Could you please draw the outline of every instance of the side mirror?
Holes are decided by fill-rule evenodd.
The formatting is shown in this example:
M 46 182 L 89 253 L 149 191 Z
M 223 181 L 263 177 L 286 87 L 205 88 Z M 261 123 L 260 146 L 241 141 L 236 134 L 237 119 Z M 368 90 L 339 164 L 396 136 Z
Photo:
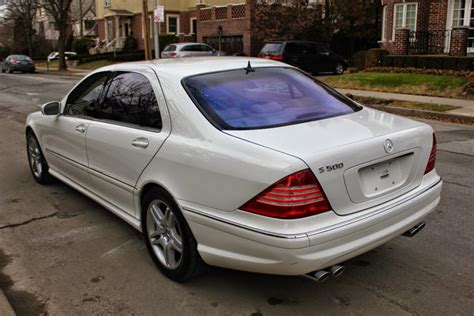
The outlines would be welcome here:
M 60 111 L 60 103 L 56 101 L 52 101 L 54 102 L 49 102 L 45 104 L 41 107 L 41 111 L 43 115 L 50 116 L 58 115 Z

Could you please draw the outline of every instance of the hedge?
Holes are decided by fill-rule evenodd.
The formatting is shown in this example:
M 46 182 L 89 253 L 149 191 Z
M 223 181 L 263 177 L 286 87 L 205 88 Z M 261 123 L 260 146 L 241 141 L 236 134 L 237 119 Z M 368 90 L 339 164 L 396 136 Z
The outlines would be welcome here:
M 382 63 L 383 67 L 411 68 L 432 69 L 466 70 L 474 71 L 474 57 L 437 56 L 413 55 L 387 55 L 383 56 Z
M 474 78 L 474 72 L 467 70 L 438 69 L 426 69 L 410 67 L 403 68 L 395 67 L 374 67 L 363 70 L 363 72 L 369 72 L 392 73 L 406 73 L 423 74 L 430 75 L 453 76 L 457 76 L 470 78 Z

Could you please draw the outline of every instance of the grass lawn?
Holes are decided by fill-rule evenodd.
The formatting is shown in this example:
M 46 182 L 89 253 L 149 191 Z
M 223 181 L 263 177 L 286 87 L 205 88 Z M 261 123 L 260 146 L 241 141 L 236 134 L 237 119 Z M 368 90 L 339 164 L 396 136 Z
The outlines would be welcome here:
M 449 105 L 426 103 L 413 102 L 396 100 L 378 99 L 380 98 L 365 97 L 355 96 L 354 98 L 359 102 L 364 105 L 371 106 L 371 105 L 378 106 L 389 106 L 394 107 L 411 109 L 420 110 L 424 110 L 436 112 L 444 112 L 460 108 L 460 107 Z
M 52 60 L 54 61 L 49 62 L 49 68 L 52 69 L 57 69 L 58 67 L 58 61 L 56 60 Z M 47 62 L 45 61 L 41 61 L 43 62 L 36 62 L 35 65 L 39 67 L 43 67 L 46 68 L 47 66 Z
M 467 98 L 462 94 L 464 86 L 468 83 L 468 79 L 461 77 L 417 74 L 405 73 L 390 73 L 361 72 L 357 73 L 328 77 L 321 79 L 333 87 L 340 88 L 366 90 L 388 92 L 444 97 L 463 98 Z

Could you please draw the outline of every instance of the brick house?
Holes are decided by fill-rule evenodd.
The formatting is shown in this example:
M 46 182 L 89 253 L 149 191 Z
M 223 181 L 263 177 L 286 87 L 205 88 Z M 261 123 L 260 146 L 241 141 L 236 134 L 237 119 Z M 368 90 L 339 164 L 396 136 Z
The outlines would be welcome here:
M 223 51 L 230 52 L 242 52 L 248 55 L 256 54 L 257 46 L 251 35 L 251 0 L 158 0 L 159 4 L 165 7 L 165 19 L 160 24 L 160 34 L 175 34 L 179 41 L 194 41 L 205 42 L 218 49 L 219 43 Z M 102 47 L 100 51 L 120 51 L 127 36 L 132 36 L 136 39 L 139 50 L 144 48 L 142 21 L 142 1 L 110 0 L 96 0 L 96 15 L 98 35 L 98 41 Z M 148 4 L 150 22 L 150 37 L 153 37 L 152 16 L 153 8 L 151 0 Z
M 425 54 L 448 54 L 454 56 L 464 56 L 468 54 L 474 54 L 474 7 L 473 0 L 382 0 L 383 10 L 383 21 L 381 45 L 392 53 L 401 55 L 412 54 L 420 55 Z

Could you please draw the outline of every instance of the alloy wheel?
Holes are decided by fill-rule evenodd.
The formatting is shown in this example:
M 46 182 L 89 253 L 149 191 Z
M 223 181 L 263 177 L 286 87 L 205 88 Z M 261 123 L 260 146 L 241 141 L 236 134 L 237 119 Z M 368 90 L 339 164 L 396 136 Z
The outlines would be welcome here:
M 343 73 L 344 72 L 344 68 L 343 65 L 339 64 L 336 65 L 336 69 L 335 69 L 337 74 L 339 75 Z
M 44 169 L 42 155 L 37 141 L 34 136 L 30 136 L 28 144 L 28 155 L 30 162 L 31 168 L 35 177 L 37 178 L 41 178 Z
M 160 262 L 165 268 L 172 270 L 178 268 L 182 260 L 183 254 L 183 249 L 182 234 L 176 218 L 171 207 L 165 202 L 161 200 L 153 200 L 150 204 L 147 210 L 147 232 L 153 251 Z

